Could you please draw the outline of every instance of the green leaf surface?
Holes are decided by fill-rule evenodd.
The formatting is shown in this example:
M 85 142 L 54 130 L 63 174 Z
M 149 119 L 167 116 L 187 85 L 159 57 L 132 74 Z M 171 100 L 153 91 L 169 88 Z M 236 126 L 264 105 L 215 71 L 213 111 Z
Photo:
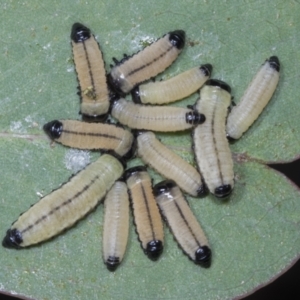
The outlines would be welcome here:
M 67 180 L 72 173 L 66 166 L 66 160 L 71 150 L 58 145 L 51 146 L 42 130 L 43 123 L 54 119 L 67 118 L 78 119 L 79 101 L 76 91 L 77 84 L 72 59 L 69 35 L 73 23 L 79 21 L 92 29 L 101 45 L 108 70 L 113 56 L 121 58 L 124 53 L 131 54 L 141 49 L 144 44 L 174 29 L 185 29 L 187 36 L 187 46 L 176 62 L 159 77 L 167 78 L 196 65 L 210 63 L 214 66 L 213 77 L 224 80 L 232 86 L 235 101 L 238 102 L 248 84 L 266 58 L 277 54 L 282 64 L 280 83 L 270 103 L 256 122 L 242 138 L 231 146 L 235 160 L 236 187 L 229 201 L 221 205 L 211 195 L 201 199 L 189 198 L 190 205 L 206 232 L 213 252 L 213 262 L 210 269 L 203 269 L 193 264 L 181 251 L 166 228 L 166 244 L 164 253 L 158 262 L 152 262 L 142 252 L 133 227 L 130 232 L 128 249 L 122 265 L 113 273 L 108 272 L 102 261 L 102 239 L 103 207 L 101 206 L 73 228 L 50 241 L 35 247 L 18 251 L 0 247 L 0 290 L 37 299 L 229 299 L 249 293 L 277 276 L 300 256 L 300 213 L 299 189 L 283 176 L 267 167 L 264 163 L 289 161 L 299 155 L 300 102 L 298 93 L 300 62 L 299 42 L 300 26 L 298 13 L 300 6 L 297 1 L 237 1 L 128 1 L 30 1 L 2 1 L 0 8 L 1 27 L 0 32 L 0 158 L 2 173 L 0 185 L 0 227 L 2 236 L 16 218 L 32 204 Z M 191 138 L 188 133 L 159 135 L 164 142 L 192 164 Z M 194 95 L 176 105 L 193 104 L 198 95 Z M 156 183 L 160 177 L 150 171 Z M 139 160 L 133 160 L 129 165 L 139 164 Z M 91 154 L 92 161 L 98 154 Z

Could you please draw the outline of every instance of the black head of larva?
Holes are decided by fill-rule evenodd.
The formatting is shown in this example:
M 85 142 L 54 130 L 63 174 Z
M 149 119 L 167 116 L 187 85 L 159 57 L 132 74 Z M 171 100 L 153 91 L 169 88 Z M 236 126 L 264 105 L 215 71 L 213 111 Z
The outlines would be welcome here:
M 45 124 L 43 127 L 44 130 L 47 135 L 52 139 L 57 139 L 61 136 L 63 129 L 63 123 L 57 120 L 55 120 Z
M 184 47 L 185 43 L 185 32 L 182 30 L 174 30 L 176 31 L 169 32 L 169 39 L 173 46 L 174 46 L 178 49 L 182 49 Z
M 278 73 L 280 70 L 280 64 L 279 60 L 277 56 L 272 56 L 267 60 L 269 63 L 270 67 L 271 67 L 277 71 Z
M 133 102 L 137 104 L 141 104 L 140 94 L 139 87 L 140 86 L 138 86 L 134 88 L 131 92 Z
M 20 248 L 20 245 L 23 241 L 21 232 L 16 229 L 8 229 L 6 235 L 4 238 L 2 242 L 2 246 L 8 248 Z
M 222 89 L 226 91 L 230 94 L 231 92 L 231 88 L 228 84 L 223 81 L 215 79 L 208 79 L 210 80 L 206 81 L 205 85 L 208 85 L 220 87 Z
M 214 192 L 214 195 L 219 198 L 225 198 L 230 195 L 231 191 L 232 193 L 232 188 L 230 184 L 226 185 L 225 185 L 217 187 Z
M 162 194 L 167 193 L 173 188 L 176 187 L 176 183 L 172 180 L 165 180 L 157 184 L 153 187 L 153 192 L 154 196 L 158 196 Z
M 163 250 L 163 243 L 161 241 L 157 240 L 153 240 L 148 243 L 145 251 L 147 256 L 152 260 L 157 260 L 158 258 L 161 254 Z
M 111 256 L 109 256 L 106 262 L 107 269 L 110 271 L 115 271 L 118 266 L 119 266 L 120 262 L 120 261 L 119 257 Z
M 122 83 L 123 79 L 118 78 L 114 78 L 111 74 L 110 72 L 107 76 L 107 83 L 109 87 L 113 92 L 122 97 L 123 97 L 127 94 L 122 91 Z
M 202 114 L 196 111 L 194 111 L 186 113 L 186 123 L 194 125 L 198 125 L 204 123 L 206 119 L 205 115 Z
M 91 37 L 91 33 L 90 29 L 83 25 L 79 23 L 74 23 L 72 27 L 71 34 L 71 39 L 76 43 L 78 43 L 83 42 Z
M 201 246 L 203 247 L 199 247 L 195 253 L 195 263 L 200 265 L 201 266 L 205 268 L 209 268 L 211 264 L 211 251 L 209 247 L 207 246 Z
M 204 64 L 206 65 L 202 65 L 201 64 L 200 69 L 203 73 L 205 76 L 210 77 L 212 72 L 212 70 L 213 68 L 211 64 Z
M 147 170 L 148 169 L 144 166 L 137 166 L 126 170 L 124 174 L 124 176 L 125 180 L 126 180 L 134 174 L 140 172 L 146 172 Z

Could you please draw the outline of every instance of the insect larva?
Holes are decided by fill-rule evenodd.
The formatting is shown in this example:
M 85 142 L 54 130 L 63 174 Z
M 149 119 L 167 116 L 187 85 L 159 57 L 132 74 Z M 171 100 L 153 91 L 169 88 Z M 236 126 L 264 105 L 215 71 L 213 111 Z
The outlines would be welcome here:
M 53 140 L 66 146 L 74 148 L 91 150 L 98 149 L 115 151 L 118 155 L 123 156 L 130 151 L 134 139 L 132 134 L 127 130 L 112 124 L 94 123 L 83 122 L 75 120 L 54 120 L 44 125 L 44 130 L 49 136 Z
M 125 175 L 126 180 L 132 204 L 134 219 L 136 226 L 136 230 L 143 249 L 145 253 L 149 258 L 154 260 L 157 259 L 163 250 L 164 237 L 162 220 L 153 194 L 151 180 L 144 166 L 139 166 L 126 170 Z
M 209 247 L 207 239 L 201 227 L 180 190 L 174 181 L 170 180 L 161 182 L 154 186 L 154 193 L 161 212 L 168 224 L 175 238 L 182 249 L 192 261 L 206 268 L 210 267 L 211 261 L 211 251 Z
M 125 253 L 128 239 L 129 227 L 129 199 L 127 191 L 127 184 L 120 180 L 115 182 L 115 183 L 107 194 L 104 203 L 104 207 L 105 215 L 104 213 L 103 246 L 103 258 L 109 270 L 115 270 L 116 268 L 121 262 Z
M 28 210 L 19 216 L 8 231 L 2 243 L 4 247 L 17 248 L 27 247 L 49 239 L 55 236 L 64 230 L 70 227 L 96 207 L 114 183 L 123 174 L 123 166 L 115 157 L 106 154 L 101 156 L 98 160 L 91 164 L 71 178 L 69 181 L 56 190 L 41 199 Z
M 231 153 L 225 131 L 225 126 L 226 118 L 231 101 L 230 87 L 225 83 L 221 81 L 212 79 L 207 81 L 203 88 L 200 91 L 200 97 L 195 106 L 196 110 L 204 114 L 206 118 L 206 120 L 203 124 L 196 127 L 193 132 L 193 141 L 195 154 L 200 173 L 202 174 L 203 178 L 211 193 L 218 197 L 226 197 L 231 193 L 234 183 L 233 163 Z
M 246 130 L 251 126 L 261 113 L 271 98 L 275 90 L 279 80 L 280 63 L 278 58 L 275 56 L 268 58 L 261 67 L 246 90 L 238 105 L 233 107 L 228 117 L 226 130 L 229 137 L 233 139 L 239 139 Z
M 173 63 L 173 61 L 177 58 L 185 44 L 185 32 L 182 30 L 176 30 L 167 34 L 141 51 L 130 57 L 126 56 L 119 63 L 115 58 L 116 65 L 111 71 L 108 77 L 109 82 L 115 91 L 122 95 L 123 95 L 131 91 L 134 87 L 140 83 L 153 77 L 162 72 Z
M 79 94 L 81 98 L 81 107 L 80 111 L 84 118 L 90 120 L 101 120 L 106 119 L 110 104 L 110 92 L 107 85 L 106 73 L 102 54 L 99 45 L 94 37 L 91 33 L 90 29 L 79 23 L 75 23 L 72 27 L 71 38 L 71 42 L 74 60 L 79 86 Z
M 210 64 L 206 64 L 199 67 L 196 67 L 182 73 L 168 80 L 162 81 L 152 82 L 141 85 L 135 88 L 132 92 L 132 98 L 135 103 L 150 104 L 164 104 L 173 102 L 187 97 L 193 93 L 201 87 L 210 77 L 212 71 L 212 67 Z
M 201 176 L 196 169 L 175 153 L 169 149 L 158 140 L 152 132 L 141 132 L 137 139 L 137 155 L 147 164 L 153 168 L 159 173 L 166 178 L 174 180 L 180 187 L 183 190 L 187 193 L 193 196 L 198 196 L 203 195 L 205 191 Z
M 204 115 L 188 108 L 165 106 L 150 106 L 135 104 L 133 102 L 121 99 L 114 102 L 111 113 L 113 117 L 117 119 L 121 124 L 126 125 L 131 128 L 165 132 L 171 132 L 187 130 L 195 126 L 195 125 L 203 123 L 205 119 Z

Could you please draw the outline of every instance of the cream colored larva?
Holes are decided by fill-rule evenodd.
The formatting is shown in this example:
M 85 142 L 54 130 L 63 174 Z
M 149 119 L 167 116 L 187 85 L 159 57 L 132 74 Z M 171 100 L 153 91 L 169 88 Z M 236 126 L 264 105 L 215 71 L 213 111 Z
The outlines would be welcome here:
M 226 129 L 229 138 L 234 139 L 239 139 L 243 134 L 251 126 L 261 113 L 271 98 L 275 90 L 279 80 L 280 63 L 278 57 L 273 56 L 267 59 L 249 85 L 239 103 L 233 107 L 228 117 Z
M 121 263 L 125 253 L 128 239 L 129 227 L 129 197 L 127 191 L 127 186 L 125 182 L 119 180 L 115 182 L 115 183 L 107 194 L 104 203 L 104 214 L 103 237 L 103 259 L 109 270 L 115 270 L 117 266 Z
M 30 246 L 52 238 L 73 225 L 96 207 L 103 198 L 114 183 L 123 174 L 123 166 L 115 157 L 106 154 L 101 156 L 98 160 L 91 164 L 71 178 L 69 181 L 56 190 L 44 197 L 25 212 L 14 222 L 8 231 L 2 243 L 4 247 L 15 248 L 21 248 Z
M 130 92 L 134 87 L 140 83 L 153 77 L 162 72 L 171 65 L 181 52 L 185 44 L 185 32 L 181 30 L 175 30 L 177 31 L 170 32 L 144 49 L 130 57 L 126 56 L 119 62 L 114 58 L 116 65 L 111 71 L 108 77 L 109 82 L 113 89 L 120 94 L 123 95 Z
M 75 23 L 72 27 L 71 36 L 71 42 L 74 60 L 79 86 L 79 94 L 81 98 L 81 106 L 80 111 L 84 119 L 96 121 L 106 118 L 110 104 L 110 92 L 108 88 L 103 58 L 100 48 L 95 38 L 91 33 L 90 29 L 79 23 Z
M 148 130 L 162 132 L 175 132 L 190 129 L 196 125 L 203 123 L 205 119 L 204 115 L 188 108 L 165 106 L 149 106 L 133 103 L 122 98 L 114 102 L 111 113 L 114 118 L 118 120 L 121 124 L 126 125 L 131 128 L 136 129 Z
M 207 81 L 203 88 L 200 91 L 200 97 L 195 105 L 195 109 L 205 115 L 206 121 L 202 124 L 197 126 L 193 132 L 193 143 L 196 159 L 200 173 L 201 173 L 208 188 L 215 196 L 222 198 L 228 196 L 232 191 L 234 183 L 233 162 L 231 153 L 225 131 L 225 124 L 228 111 L 231 101 L 230 87 L 225 83 L 221 81 L 212 79 Z
M 188 256 L 195 263 L 207 268 L 210 267 L 211 261 L 211 253 L 206 236 L 179 188 L 173 180 L 166 180 L 155 185 L 154 189 L 154 193 L 161 212 L 168 224 L 175 238 L 182 249 Z
M 178 184 L 182 190 L 191 195 L 195 197 L 203 195 L 205 191 L 203 182 L 201 176 L 197 170 L 183 159 L 175 153 L 169 149 L 156 138 L 154 133 L 150 132 L 141 132 L 137 138 L 137 154 L 143 161 L 145 163 L 155 169 L 159 173 L 166 178 L 174 180 Z
M 160 214 L 153 193 L 151 179 L 144 166 L 138 166 L 127 170 L 126 169 L 125 176 L 132 204 L 134 219 L 138 236 L 145 254 L 151 259 L 155 260 L 159 257 L 163 250 L 164 238 L 163 226 Z
M 187 97 L 198 90 L 210 77 L 212 70 L 212 65 L 206 64 L 199 67 L 196 67 L 182 73 L 168 80 L 162 81 L 152 82 L 141 85 L 135 88 L 132 92 L 132 98 L 135 103 L 148 104 L 154 104 L 158 105 L 170 103 Z
M 79 149 L 94 150 L 100 149 L 101 150 L 112 150 L 116 153 L 121 156 L 128 154 L 130 156 L 130 152 L 133 141 L 133 136 L 130 131 L 127 130 L 113 124 L 93 123 L 77 121 L 78 120 L 54 120 L 44 125 L 44 130 L 51 139 L 66 146 Z

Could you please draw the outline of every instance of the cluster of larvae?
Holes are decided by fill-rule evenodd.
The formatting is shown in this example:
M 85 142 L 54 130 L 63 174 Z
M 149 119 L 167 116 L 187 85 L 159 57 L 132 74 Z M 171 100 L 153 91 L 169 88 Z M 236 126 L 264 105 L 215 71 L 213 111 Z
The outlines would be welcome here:
M 141 51 L 129 57 L 125 55 L 121 62 L 114 59 L 115 65 L 107 76 L 99 45 L 89 29 L 82 24 L 76 23 L 72 26 L 71 41 L 78 80 L 81 103 L 80 111 L 83 121 L 75 120 L 54 120 L 44 125 L 44 130 L 52 140 L 72 148 L 102 151 L 103 155 L 75 175 L 66 183 L 43 198 L 20 216 L 7 232 L 3 242 L 3 247 L 22 248 L 43 242 L 57 235 L 74 224 L 90 212 L 103 200 L 105 209 L 103 240 L 103 257 L 108 269 L 113 270 L 121 263 L 126 249 L 129 226 L 129 207 L 131 203 L 137 233 L 145 254 L 155 261 L 163 251 L 164 237 L 162 218 L 166 221 L 177 242 L 188 257 L 197 264 L 207 268 L 211 263 L 211 252 L 206 236 L 189 206 L 182 192 L 197 197 L 204 195 L 207 190 L 218 198 L 225 198 L 229 196 L 234 186 L 233 162 L 227 138 L 236 139 L 240 138 L 256 119 L 270 100 L 278 82 L 280 65 L 278 58 L 273 56 L 266 60 L 250 84 L 241 100 L 227 115 L 231 105 L 231 88 L 223 81 L 211 79 L 212 65 L 206 64 L 193 68 L 165 81 L 142 83 L 154 77 L 171 65 L 181 52 L 185 44 L 185 31 L 177 30 L 168 33 Z M 168 148 L 152 132 L 178 132 L 192 129 L 193 145 L 198 170 Z M 126 170 L 126 161 L 135 156 L 140 157 L 144 163 L 167 179 L 154 186 L 145 166 L 137 166 Z M 195 105 L 184 108 L 164 105 L 187 97 L 199 89 L 200 96 Z M 110 114 L 118 123 L 105 122 Z M 122 97 L 131 92 L 133 101 L 129 101 Z

